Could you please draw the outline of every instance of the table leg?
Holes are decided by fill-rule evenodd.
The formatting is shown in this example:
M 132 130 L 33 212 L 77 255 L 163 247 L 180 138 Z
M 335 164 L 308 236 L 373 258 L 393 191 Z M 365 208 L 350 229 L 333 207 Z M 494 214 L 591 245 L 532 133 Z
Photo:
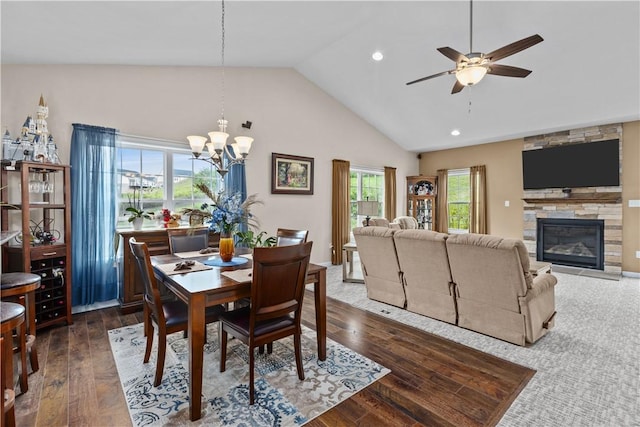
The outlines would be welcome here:
M 343 255 L 342 270 L 343 282 L 347 277 L 347 270 L 348 256 L 349 252 L 345 249 L 343 247 L 342 252 L 343 250 Z
M 188 330 L 190 351 L 189 360 L 189 387 L 190 409 L 190 420 L 195 421 L 201 418 L 201 412 L 203 365 L 203 354 L 205 327 L 205 299 L 204 295 L 194 295 L 189 302 L 189 311 Z
M 321 269 L 318 273 L 318 277 L 314 284 L 315 307 L 316 317 L 317 342 L 318 352 L 318 358 L 323 361 L 326 360 L 326 269 Z
M 36 333 L 35 310 L 35 292 L 33 291 L 25 294 L 26 302 L 26 306 L 27 316 L 26 320 L 27 328 L 27 334 L 32 335 L 35 340 Z M 29 354 L 31 367 L 33 372 L 37 372 L 39 369 L 39 365 L 37 355 L 36 343 L 34 342 L 31 347 Z

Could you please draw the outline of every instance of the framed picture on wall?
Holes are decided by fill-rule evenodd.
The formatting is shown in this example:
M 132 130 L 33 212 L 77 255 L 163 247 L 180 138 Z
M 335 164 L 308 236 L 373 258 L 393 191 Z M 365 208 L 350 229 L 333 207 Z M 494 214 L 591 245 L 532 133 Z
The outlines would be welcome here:
M 314 182 L 314 158 L 276 153 L 272 153 L 272 161 L 271 194 L 289 194 L 312 195 Z

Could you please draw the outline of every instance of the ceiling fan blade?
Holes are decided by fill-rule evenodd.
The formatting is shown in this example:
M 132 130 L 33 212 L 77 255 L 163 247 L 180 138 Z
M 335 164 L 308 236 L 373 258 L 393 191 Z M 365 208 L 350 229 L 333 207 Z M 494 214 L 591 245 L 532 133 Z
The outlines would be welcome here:
M 487 73 L 494 75 L 512 77 L 516 77 L 523 78 L 529 75 L 533 71 L 517 67 L 509 66 L 505 65 L 491 64 L 489 68 Z
M 406 83 L 406 85 L 409 85 L 420 82 L 437 77 L 442 75 L 451 74 L 455 72 L 455 70 L 448 70 L 450 71 L 446 71 L 432 75 L 425 77 Z
M 485 55 L 484 57 L 489 60 L 493 62 L 512 55 L 533 46 L 534 45 L 543 41 L 543 39 L 540 35 L 536 34 L 535 35 L 528 37 L 505 46 L 495 50 Z
M 454 94 L 459 92 L 466 87 L 462 84 L 456 79 L 454 86 L 453 86 L 451 94 Z
M 463 61 L 463 60 L 468 62 L 469 60 L 465 55 L 449 47 L 442 47 L 437 49 L 437 50 L 445 56 L 454 61 L 457 63 Z

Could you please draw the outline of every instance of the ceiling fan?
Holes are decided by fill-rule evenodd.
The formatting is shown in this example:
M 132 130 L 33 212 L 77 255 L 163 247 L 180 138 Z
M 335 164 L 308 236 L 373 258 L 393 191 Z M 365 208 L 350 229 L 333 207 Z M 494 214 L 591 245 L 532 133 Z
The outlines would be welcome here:
M 543 38 L 537 34 L 523 39 L 507 45 L 486 54 L 479 52 L 473 52 L 473 40 L 472 36 L 473 32 L 473 0 L 470 0 L 470 53 L 464 54 L 449 47 L 438 48 L 437 50 L 450 59 L 456 62 L 456 68 L 425 77 L 407 83 L 405 84 L 410 85 L 443 75 L 452 74 L 456 74 L 456 80 L 451 93 L 454 94 L 459 92 L 466 86 L 470 86 L 478 83 L 487 74 L 502 76 L 524 78 L 530 74 L 531 70 L 505 65 L 494 64 L 499 60 L 517 53 L 543 41 Z

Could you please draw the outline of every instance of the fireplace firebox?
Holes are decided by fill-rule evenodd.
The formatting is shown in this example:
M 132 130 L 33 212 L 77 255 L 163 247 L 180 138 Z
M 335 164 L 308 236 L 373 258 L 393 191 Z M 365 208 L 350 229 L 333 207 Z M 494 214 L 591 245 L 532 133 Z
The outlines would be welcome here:
M 601 270 L 604 270 L 604 220 L 563 219 L 537 218 L 537 260 L 549 262 L 556 264 Z

